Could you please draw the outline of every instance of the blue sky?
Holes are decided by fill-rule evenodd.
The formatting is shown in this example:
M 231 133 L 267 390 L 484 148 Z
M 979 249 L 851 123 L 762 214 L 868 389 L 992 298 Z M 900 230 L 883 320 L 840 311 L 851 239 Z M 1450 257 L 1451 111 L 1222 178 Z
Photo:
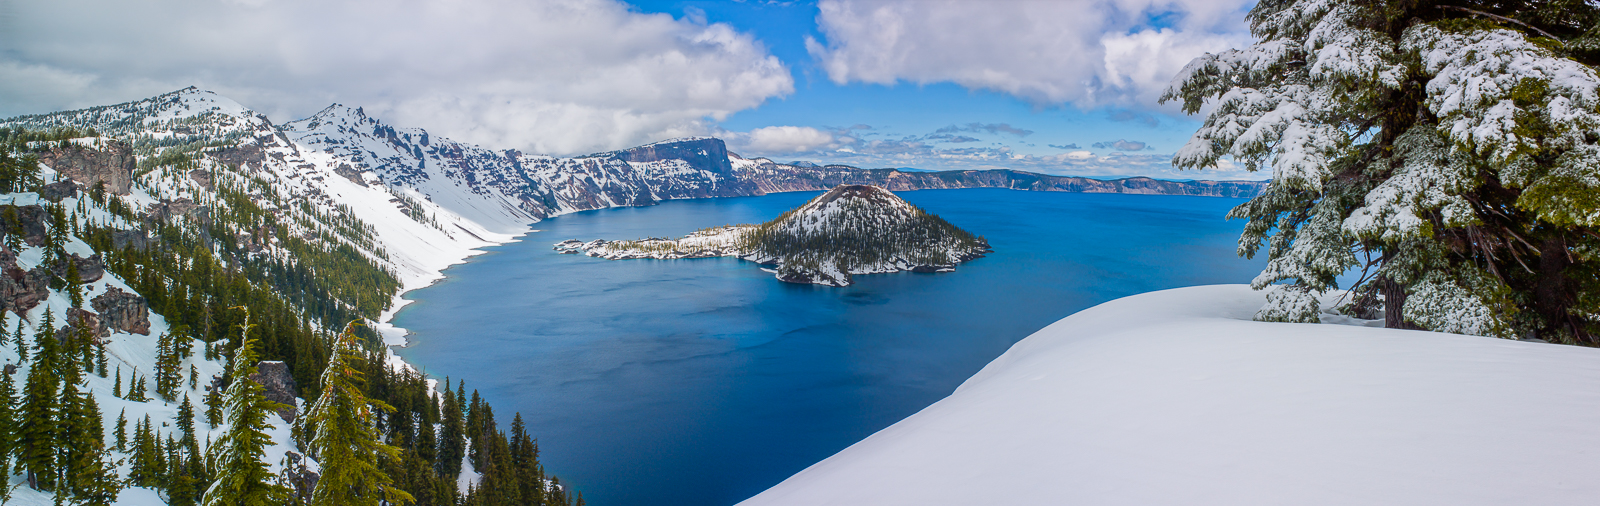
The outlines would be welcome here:
M 1100 177 L 1143 175 L 1169 178 L 1264 179 L 1228 166 L 1200 173 L 1174 171 L 1168 161 L 1200 123 L 1155 100 L 1173 74 L 1194 56 L 1250 43 L 1243 21 L 1246 0 L 1063 0 L 1049 1 L 887 0 L 741 1 L 661 0 L 346 0 L 150 0 L 136 4 L 107 0 L 61 0 L 0 5 L 0 117 L 135 100 L 191 85 L 219 92 L 280 122 L 305 117 L 333 102 L 363 107 L 375 118 L 490 147 L 568 155 L 615 149 L 676 136 L 714 135 L 743 156 L 933 170 L 1000 168 Z
M 864 140 L 920 142 L 933 151 L 987 149 L 1037 157 L 1052 157 L 1084 150 L 1100 158 L 1141 159 L 1137 164 L 1106 163 L 1080 174 L 1097 176 L 1140 174 L 1182 178 L 1215 176 L 1193 172 L 1176 172 L 1164 161 L 1188 140 L 1201 119 L 1147 101 L 1094 106 L 1058 101 L 1033 100 L 996 90 L 965 86 L 951 81 L 876 83 L 835 81 L 820 65 L 816 53 L 807 49 L 806 38 L 826 42 L 826 34 L 819 29 L 817 2 L 702 1 L 698 0 L 635 0 L 630 3 L 643 12 L 663 13 L 698 22 L 724 23 L 750 33 L 776 57 L 788 64 L 795 81 L 793 93 L 733 114 L 719 122 L 721 128 L 738 133 L 775 125 L 808 127 Z M 1076 166 L 1042 163 L 1012 165 L 1007 160 L 946 162 L 923 155 L 906 159 L 904 166 L 925 169 L 949 169 L 1010 167 L 1069 174 Z M 818 149 L 796 153 L 752 152 L 753 156 L 783 157 L 874 166 L 897 166 L 896 159 Z M 1165 9 L 1139 13 L 1145 18 L 1128 30 L 1170 28 L 1184 13 Z M 1220 170 L 1235 178 L 1260 179 L 1255 174 Z M 1235 10 L 1242 26 L 1242 7 Z

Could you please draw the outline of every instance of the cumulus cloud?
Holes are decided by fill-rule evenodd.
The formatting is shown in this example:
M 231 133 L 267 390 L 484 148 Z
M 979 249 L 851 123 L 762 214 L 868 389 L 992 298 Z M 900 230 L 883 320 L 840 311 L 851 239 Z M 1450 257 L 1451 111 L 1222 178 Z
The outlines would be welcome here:
M 968 88 L 1003 92 L 1043 106 L 1070 104 L 1086 109 L 1106 106 L 1154 109 L 1160 92 L 1183 65 L 1200 54 L 1249 44 L 1250 38 L 1243 22 L 1243 12 L 1254 0 L 1088 0 L 977 2 L 958 0 L 824 0 L 819 3 L 819 27 L 825 40 L 807 39 L 807 48 L 835 83 L 863 82 L 880 84 L 953 82 Z M 1152 26 L 1157 18 L 1166 26 Z
M 765 156 L 773 154 L 805 152 L 812 151 L 835 144 L 834 134 L 810 127 L 788 126 L 771 126 L 755 129 L 746 133 L 730 132 L 724 133 L 725 140 L 737 151 L 744 150 L 755 156 Z
M 723 24 L 706 24 L 702 15 L 676 19 L 666 14 L 643 14 L 616 0 L 275 0 L 223 1 L 155 0 L 128 2 L 104 0 L 5 3 L 0 25 L 0 117 L 133 100 L 193 85 L 217 91 L 280 121 L 306 116 L 335 101 L 358 106 L 399 126 L 419 126 L 459 140 L 553 154 L 575 154 L 622 147 L 667 137 L 714 132 L 713 122 L 794 91 L 789 70 L 750 35 Z
M 1076 143 L 1061 145 L 1051 144 L 1047 144 L 1048 148 L 1049 147 L 1066 150 L 1078 150 L 1082 148 Z
M 1115 141 L 1098 142 L 1093 144 L 1092 147 L 1100 149 L 1114 149 L 1120 151 L 1126 151 L 1131 152 L 1144 150 L 1148 148 L 1147 143 L 1140 141 L 1132 141 L 1119 139 Z

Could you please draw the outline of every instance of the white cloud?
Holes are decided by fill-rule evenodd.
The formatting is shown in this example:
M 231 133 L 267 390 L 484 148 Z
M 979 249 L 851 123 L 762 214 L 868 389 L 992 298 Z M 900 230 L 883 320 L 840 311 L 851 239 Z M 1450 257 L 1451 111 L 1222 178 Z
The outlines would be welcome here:
M 811 127 L 785 126 L 771 126 L 755 129 L 747 133 L 728 133 L 723 135 L 736 151 L 742 150 L 749 156 L 762 156 L 811 151 L 835 146 L 836 139 L 833 134 Z
M 827 41 L 808 40 L 807 47 L 833 81 L 886 84 L 952 82 L 968 88 L 1000 91 L 1040 105 L 1072 104 L 1085 109 L 1106 106 L 1156 108 L 1156 99 L 1173 74 L 1196 55 L 1246 45 L 1250 40 L 1243 22 L 1243 11 L 1253 0 L 1079 0 L 980 2 L 960 0 L 822 0 L 818 22 Z M 1156 18 L 1172 26 L 1154 27 Z
M 750 35 L 721 24 L 634 11 L 616 0 L 245 0 L 197 2 L 187 0 L 6 2 L 0 23 L 0 117 L 139 99 L 191 85 L 214 90 L 280 120 L 301 118 L 335 101 L 361 107 L 400 126 L 420 126 L 463 141 L 556 154 L 582 153 L 622 147 L 673 136 L 712 132 L 712 122 L 794 91 L 789 70 Z

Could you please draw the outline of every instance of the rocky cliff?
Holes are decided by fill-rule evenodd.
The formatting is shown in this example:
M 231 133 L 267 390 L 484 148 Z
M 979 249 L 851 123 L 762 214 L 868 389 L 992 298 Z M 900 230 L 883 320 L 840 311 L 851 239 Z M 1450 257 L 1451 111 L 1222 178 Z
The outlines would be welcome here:
M 755 185 L 764 193 L 796 191 L 823 191 L 839 185 L 873 185 L 893 191 L 933 189 L 984 188 L 1002 188 L 1015 190 L 1166 195 L 1184 195 L 1241 198 L 1253 197 L 1262 191 L 1268 183 L 1256 181 L 1173 181 L 1139 177 L 1106 180 L 1078 177 L 1049 175 L 1011 170 L 979 170 L 924 172 L 910 172 L 893 169 L 863 169 L 841 165 L 779 164 L 763 158 L 751 159 L 733 158 L 736 176 Z

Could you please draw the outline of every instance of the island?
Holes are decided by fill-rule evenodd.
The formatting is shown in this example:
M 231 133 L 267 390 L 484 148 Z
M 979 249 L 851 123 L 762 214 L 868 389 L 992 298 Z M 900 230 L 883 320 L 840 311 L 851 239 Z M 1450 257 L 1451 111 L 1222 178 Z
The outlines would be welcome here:
M 574 239 L 554 244 L 554 251 L 610 259 L 672 259 L 722 257 L 736 257 L 766 266 L 780 281 L 842 287 L 852 284 L 852 275 L 906 271 L 928 273 L 953 271 L 957 264 L 982 257 L 993 251 L 984 237 L 971 234 L 907 202 L 883 188 L 866 185 L 841 185 L 770 221 L 756 225 L 731 225 L 703 229 L 678 239 L 655 238 L 627 241 L 596 240 L 585 242 Z

